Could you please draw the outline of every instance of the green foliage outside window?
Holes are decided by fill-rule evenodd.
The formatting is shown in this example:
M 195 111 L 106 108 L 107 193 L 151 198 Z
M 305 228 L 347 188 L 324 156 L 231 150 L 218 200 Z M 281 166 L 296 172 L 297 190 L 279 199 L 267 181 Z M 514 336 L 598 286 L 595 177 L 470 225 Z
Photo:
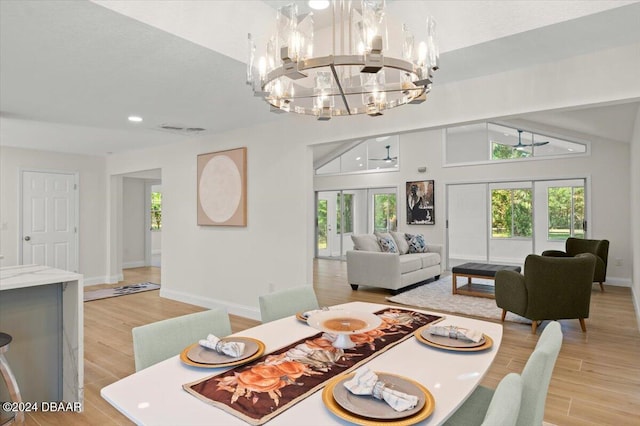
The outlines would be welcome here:
M 337 205 L 336 212 L 337 233 L 353 233 L 353 194 L 343 194 L 342 198 L 340 193 L 337 196 Z M 344 215 L 341 214 L 341 210 L 342 206 L 341 200 L 344 200 Z M 344 216 L 344 228 L 342 225 L 342 219 Z
M 162 193 L 158 192 L 151 192 L 151 230 L 161 230 L 162 212 Z
M 492 159 L 497 160 L 511 159 L 524 158 L 530 157 L 531 153 L 525 150 L 520 150 L 512 147 L 508 145 L 500 144 L 492 141 Z
M 583 227 L 584 219 L 584 187 L 553 187 L 548 189 L 548 240 L 563 240 L 569 237 L 584 238 L 584 231 Z
M 317 207 L 318 233 L 318 249 L 322 250 L 327 248 L 327 200 L 319 199 Z
M 532 194 L 530 189 L 498 189 L 492 190 L 491 197 L 492 219 L 492 238 L 531 238 L 533 226 L 532 219 Z
M 395 194 L 374 194 L 374 231 L 388 232 L 388 231 L 397 231 L 397 219 L 396 196 Z

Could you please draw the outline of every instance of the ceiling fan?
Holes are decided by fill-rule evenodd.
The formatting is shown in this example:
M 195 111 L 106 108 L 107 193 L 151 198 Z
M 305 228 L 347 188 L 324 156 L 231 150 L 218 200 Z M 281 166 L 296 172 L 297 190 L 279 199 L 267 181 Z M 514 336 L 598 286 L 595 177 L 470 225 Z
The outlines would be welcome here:
M 372 158 L 369 160 L 376 161 L 384 161 L 388 163 L 395 161 L 398 157 L 397 156 L 391 157 L 390 154 L 390 145 L 386 145 L 387 154 L 385 158 Z
M 549 143 L 549 141 L 537 142 L 533 142 L 530 144 L 526 144 L 522 143 L 521 136 L 523 132 L 523 130 L 517 129 L 518 135 L 518 143 L 515 145 L 508 145 L 516 149 L 521 150 L 525 148 L 525 147 L 536 146 L 540 146 L 545 145 Z

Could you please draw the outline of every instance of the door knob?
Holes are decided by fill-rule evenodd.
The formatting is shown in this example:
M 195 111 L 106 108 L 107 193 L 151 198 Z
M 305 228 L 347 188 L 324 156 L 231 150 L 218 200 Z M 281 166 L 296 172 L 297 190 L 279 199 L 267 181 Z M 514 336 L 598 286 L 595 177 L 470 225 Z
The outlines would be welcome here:
M 31 237 L 30 239 L 30 236 L 25 236 L 24 239 L 26 241 L 30 241 Z

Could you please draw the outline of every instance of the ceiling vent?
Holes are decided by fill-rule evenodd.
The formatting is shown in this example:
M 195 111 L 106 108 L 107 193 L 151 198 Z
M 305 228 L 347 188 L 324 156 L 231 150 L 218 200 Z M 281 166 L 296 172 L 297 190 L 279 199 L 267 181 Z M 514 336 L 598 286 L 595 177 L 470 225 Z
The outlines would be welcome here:
M 185 125 L 169 124 L 161 124 L 158 128 L 158 130 L 185 135 L 197 135 L 207 130 L 200 127 L 190 127 Z

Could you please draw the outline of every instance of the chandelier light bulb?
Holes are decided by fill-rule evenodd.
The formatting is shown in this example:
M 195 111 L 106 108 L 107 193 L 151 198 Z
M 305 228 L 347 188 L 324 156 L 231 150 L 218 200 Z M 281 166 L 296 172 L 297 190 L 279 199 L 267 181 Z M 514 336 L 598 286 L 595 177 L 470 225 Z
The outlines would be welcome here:
M 427 58 L 427 46 L 426 42 L 422 41 L 419 43 L 418 54 L 418 63 L 423 67 L 425 63 Z
M 327 0 L 309 0 L 308 3 L 309 7 L 315 10 L 323 10 L 329 7 L 331 1 Z

